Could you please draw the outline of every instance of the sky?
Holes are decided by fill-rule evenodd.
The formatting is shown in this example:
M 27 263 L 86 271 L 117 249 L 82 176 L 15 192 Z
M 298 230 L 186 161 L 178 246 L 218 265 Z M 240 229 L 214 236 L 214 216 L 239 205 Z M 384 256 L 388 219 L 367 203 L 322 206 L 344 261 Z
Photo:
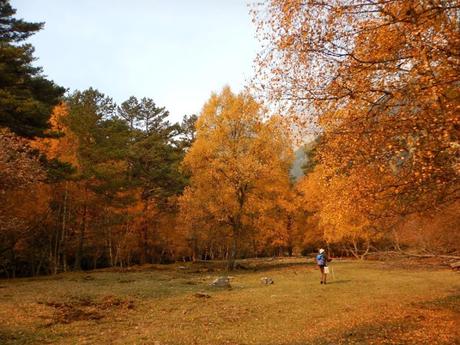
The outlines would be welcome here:
M 111 97 L 119 104 L 130 96 L 152 98 L 158 106 L 165 106 L 170 112 L 172 121 L 180 121 L 183 115 L 198 113 L 213 91 L 220 91 L 224 85 L 230 85 L 233 91 L 241 91 L 253 73 L 253 61 L 259 48 L 246 0 L 26 0 L 10 0 L 12 6 L 17 9 L 17 17 L 36 22 L 45 22 L 44 29 L 28 39 L 35 46 L 36 65 L 43 67 L 45 76 L 72 91 L 93 87 Z

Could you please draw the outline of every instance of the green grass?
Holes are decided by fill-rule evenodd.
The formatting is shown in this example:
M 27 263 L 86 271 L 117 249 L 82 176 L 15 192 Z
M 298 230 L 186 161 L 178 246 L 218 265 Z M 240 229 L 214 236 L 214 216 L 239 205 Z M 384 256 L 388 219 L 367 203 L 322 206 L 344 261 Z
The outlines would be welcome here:
M 325 286 L 319 284 L 319 273 L 313 264 L 305 264 L 305 259 L 281 259 L 277 260 L 249 260 L 242 263 L 247 269 L 232 273 L 232 290 L 214 288 L 208 285 L 216 277 L 225 274 L 222 263 L 187 264 L 185 269 L 179 269 L 179 265 L 138 267 L 124 272 L 105 270 L 83 273 L 71 273 L 33 279 L 0 280 L 0 344 L 217 344 L 262 344 L 267 345 L 344 344 L 458 344 L 460 283 L 460 275 L 447 269 L 402 269 L 379 262 L 363 262 L 349 261 L 333 262 L 335 278 Z M 275 281 L 275 285 L 265 286 L 259 282 L 266 275 Z M 196 292 L 206 292 L 211 298 L 195 297 Z

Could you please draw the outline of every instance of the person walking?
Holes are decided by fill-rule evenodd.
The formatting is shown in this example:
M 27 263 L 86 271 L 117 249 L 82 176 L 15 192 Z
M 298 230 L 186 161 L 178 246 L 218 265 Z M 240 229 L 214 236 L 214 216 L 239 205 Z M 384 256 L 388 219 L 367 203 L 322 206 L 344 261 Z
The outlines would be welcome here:
M 328 271 L 327 262 L 330 261 L 327 256 L 326 257 L 325 251 L 322 247 L 320 250 L 319 248 L 319 253 L 316 257 L 317 264 L 321 272 L 321 284 L 326 284 Z

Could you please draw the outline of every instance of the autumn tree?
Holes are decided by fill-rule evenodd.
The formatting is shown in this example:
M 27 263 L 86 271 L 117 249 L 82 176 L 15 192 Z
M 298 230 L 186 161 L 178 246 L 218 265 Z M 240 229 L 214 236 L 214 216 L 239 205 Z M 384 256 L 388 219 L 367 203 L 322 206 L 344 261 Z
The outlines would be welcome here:
M 322 136 L 317 155 L 326 182 L 332 191 L 336 181 L 346 180 L 338 199 L 349 198 L 345 201 L 365 214 L 374 225 L 416 212 L 429 211 L 454 203 L 459 198 L 459 124 L 458 120 L 459 102 L 458 82 L 460 37 L 459 32 L 459 6 L 457 1 L 326 1 L 273 0 L 255 11 L 266 46 L 259 58 L 259 86 L 262 93 L 282 105 L 286 113 L 294 113 L 297 124 L 316 129 Z
M 7 0 L 0 0 L 0 158 L 0 243 L 0 264 L 5 272 L 14 276 L 17 270 L 16 263 L 21 260 L 30 262 L 32 267 L 27 273 L 34 274 L 41 269 L 35 266 L 35 260 L 43 262 L 43 253 L 39 249 L 31 252 L 26 244 L 38 239 L 39 228 L 47 214 L 49 198 L 45 182 L 58 176 L 62 165 L 59 161 L 48 161 L 45 156 L 40 157 L 35 150 L 31 148 L 29 138 L 53 134 L 45 132 L 49 127 L 48 121 L 54 106 L 58 104 L 65 90 L 43 76 L 41 68 L 34 66 L 33 45 L 24 42 L 43 27 L 43 23 L 33 23 L 15 18 L 16 11 Z
M 230 269 L 234 267 L 241 241 L 250 237 L 251 232 L 256 230 L 263 231 L 258 225 L 268 213 L 278 206 L 277 199 L 281 198 L 289 183 L 288 173 L 291 160 L 291 151 L 289 138 L 278 117 L 263 121 L 263 109 L 248 93 L 233 94 L 227 86 L 220 94 L 213 94 L 204 107 L 196 125 L 197 132 L 195 141 L 184 159 L 184 169 L 190 172 L 190 187 L 186 188 L 182 201 L 182 216 L 185 222 L 191 226 L 191 232 L 197 234 L 197 226 L 202 226 L 208 237 L 214 232 L 220 232 L 230 238 L 228 265 Z
M 179 170 L 179 165 L 194 136 L 194 130 L 190 119 L 184 129 L 178 124 L 171 124 L 164 109 L 158 110 L 151 99 L 138 100 L 132 96 L 120 111 L 109 97 L 94 89 L 71 93 L 65 101 L 54 108 L 45 137 L 32 140 L 19 137 L 6 129 L 2 130 L 0 160 L 0 201 L 4 206 L 0 208 L 0 275 L 55 274 L 66 270 L 107 266 L 121 266 L 149 262 L 167 262 L 187 255 L 187 243 L 175 225 L 178 210 L 177 197 L 188 180 Z
M 84 259 L 86 268 L 90 259 L 94 267 L 100 258 L 112 265 L 126 265 L 134 262 L 141 263 L 163 260 L 161 253 L 168 253 L 154 243 L 159 243 L 160 232 L 164 219 L 174 217 L 177 207 L 171 205 L 170 198 L 181 192 L 186 182 L 178 167 L 183 157 L 183 149 L 180 125 L 168 122 L 168 112 L 161 108 L 157 108 L 152 99 L 131 97 L 118 108 L 109 97 L 94 89 L 89 89 L 84 91 L 78 91 L 69 96 L 65 106 L 68 110 L 68 115 L 62 117 L 63 128 L 67 135 L 57 139 L 46 139 L 60 142 L 49 146 L 63 148 L 67 142 L 76 140 L 77 146 L 68 149 L 75 152 L 75 164 L 78 168 L 73 180 L 59 193 L 56 200 L 59 206 L 55 211 L 62 212 L 69 211 L 67 204 L 71 203 L 75 219 L 73 239 L 67 246 L 70 250 L 68 257 L 74 257 L 74 268 L 80 268 Z
M 38 202 L 35 209 L 31 210 L 29 201 L 34 198 L 32 195 L 37 186 L 46 179 L 46 174 L 40 163 L 38 158 L 30 147 L 28 141 L 6 129 L 0 129 L 0 136 L 0 252 L 0 262 L 1 270 L 13 276 L 15 275 L 17 252 L 17 245 L 21 239 L 25 237 L 34 221 L 36 215 L 36 210 L 40 209 Z

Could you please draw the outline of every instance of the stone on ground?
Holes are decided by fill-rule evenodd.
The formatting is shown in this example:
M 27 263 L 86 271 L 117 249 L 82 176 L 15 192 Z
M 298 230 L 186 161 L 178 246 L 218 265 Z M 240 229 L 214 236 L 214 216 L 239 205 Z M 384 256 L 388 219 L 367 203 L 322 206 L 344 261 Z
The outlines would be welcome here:
M 270 285 L 275 283 L 274 282 L 272 278 L 267 277 L 263 277 L 262 279 L 261 277 L 261 283 L 266 285 Z
M 219 287 L 231 287 L 230 283 L 230 279 L 228 277 L 224 276 L 223 276 L 215 279 L 211 284 L 212 286 Z

